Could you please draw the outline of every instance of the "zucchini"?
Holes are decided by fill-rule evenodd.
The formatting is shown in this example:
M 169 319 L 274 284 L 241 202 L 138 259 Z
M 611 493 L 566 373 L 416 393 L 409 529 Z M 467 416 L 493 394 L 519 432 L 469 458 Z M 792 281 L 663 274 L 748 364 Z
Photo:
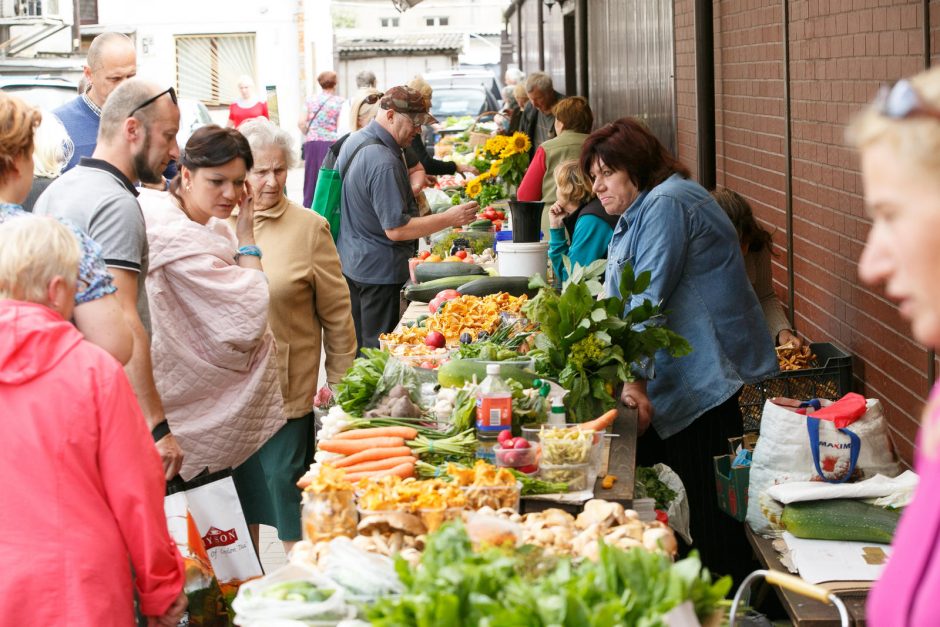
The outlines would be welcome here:
M 461 387 L 467 382 L 471 382 L 475 376 L 478 384 L 486 377 L 486 368 L 487 364 L 479 361 L 472 361 L 464 359 L 454 359 L 442 365 L 438 370 L 438 383 L 445 387 Z M 532 382 L 538 377 L 535 373 L 516 366 L 501 364 L 500 376 L 504 379 L 510 378 L 520 383 L 527 388 L 532 386 Z
M 529 277 L 480 277 L 461 285 L 457 290 L 462 294 L 466 294 L 480 297 L 501 292 L 506 292 L 514 296 L 520 296 L 524 294 L 533 297 L 538 291 L 528 287 L 529 281 Z
M 414 269 L 414 273 L 415 277 L 418 282 L 424 282 L 446 277 L 457 276 L 466 276 L 473 275 L 486 276 L 485 270 L 477 264 L 473 264 L 462 262 L 452 262 L 426 262 L 418 264 Z
M 785 506 L 781 519 L 781 525 L 796 537 L 814 539 L 886 543 L 891 543 L 900 515 L 898 511 L 889 510 L 854 499 L 832 499 L 789 503 Z
M 410 285 L 405 288 L 404 293 L 405 297 L 411 301 L 428 302 L 436 296 L 440 291 L 448 289 L 455 289 L 466 283 L 478 278 L 475 274 L 468 276 L 455 276 L 447 277 Z

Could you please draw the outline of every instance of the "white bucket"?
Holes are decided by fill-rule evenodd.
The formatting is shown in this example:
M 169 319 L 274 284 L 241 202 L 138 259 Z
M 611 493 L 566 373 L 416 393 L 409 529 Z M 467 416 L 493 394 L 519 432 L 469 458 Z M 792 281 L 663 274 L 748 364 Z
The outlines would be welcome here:
M 518 276 L 531 277 L 537 274 L 546 279 L 548 260 L 547 254 L 549 243 L 545 242 L 517 243 L 505 241 L 499 243 L 497 256 L 499 276 Z

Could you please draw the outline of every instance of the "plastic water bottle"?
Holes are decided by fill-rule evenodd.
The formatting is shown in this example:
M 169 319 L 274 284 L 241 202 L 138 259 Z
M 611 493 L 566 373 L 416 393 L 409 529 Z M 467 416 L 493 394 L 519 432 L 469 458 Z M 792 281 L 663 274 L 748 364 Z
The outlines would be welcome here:
M 548 420 L 549 426 L 556 427 L 564 427 L 566 423 L 566 414 L 564 404 L 562 398 L 557 396 L 552 399 L 550 412 Z
M 487 440 L 496 439 L 501 431 L 512 428 L 512 392 L 501 377 L 499 364 L 488 364 L 486 368 L 487 375 L 480 386 L 476 403 L 477 414 L 476 425 L 478 439 Z

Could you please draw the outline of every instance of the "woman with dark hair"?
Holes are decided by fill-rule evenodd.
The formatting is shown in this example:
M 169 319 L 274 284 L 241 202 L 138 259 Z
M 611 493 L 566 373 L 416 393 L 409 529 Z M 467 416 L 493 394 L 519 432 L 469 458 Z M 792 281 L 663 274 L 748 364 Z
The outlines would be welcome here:
M 169 425 L 185 454 L 180 474 L 185 481 L 207 468 L 211 472 L 231 468 L 238 488 L 264 481 L 264 477 L 242 476 L 237 467 L 258 450 L 284 423 L 273 336 L 268 326 L 269 292 L 261 261 L 262 252 L 255 242 L 252 203 L 246 189 L 247 173 L 254 163 L 248 141 L 237 131 L 212 125 L 198 129 L 190 138 L 180 156 L 180 172 L 171 183 L 169 192 L 141 191 L 140 202 L 146 220 L 150 262 L 146 285 L 150 302 L 153 329 L 152 352 L 155 384 L 161 396 Z M 239 210 L 234 234 L 226 221 L 237 205 Z M 243 502 L 249 524 L 253 522 L 251 504 Z
M 337 139 L 339 122 L 345 99 L 336 94 L 337 74 L 332 71 L 324 71 L 318 75 L 317 80 L 321 89 L 321 93 L 307 100 L 297 124 L 304 136 L 303 152 L 305 175 L 304 179 L 303 206 L 309 208 L 313 201 L 319 169 L 330 147 Z
M 771 256 L 774 252 L 772 234 L 761 226 L 756 220 L 749 204 L 744 197 L 730 189 L 713 190 L 712 195 L 731 221 L 737 233 L 745 263 L 745 267 L 749 281 L 759 300 L 770 332 L 777 346 L 786 345 L 801 347 L 803 342 L 791 328 L 782 305 L 774 292 L 772 283 Z
M 618 295 L 622 270 L 629 263 L 637 273 L 649 271 L 652 277 L 647 289 L 633 297 L 630 306 L 639 306 L 646 300 L 661 304 L 666 314 L 660 323 L 689 340 L 693 353 L 675 359 L 662 350 L 656 355 L 655 368 L 634 365 L 635 381 L 625 382 L 620 393 L 623 404 L 638 409 L 639 433 L 637 464 L 664 462 L 678 473 L 685 485 L 689 501 L 691 534 L 704 562 L 713 572 L 740 576 L 751 569 L 744 556 L 750 555 L 742 526 L 719 511 L 711 459 L 727 451 L 728 438 L 742 434 L 742 418 L 737 400 L 742 385 L 762 380 L 779 371 L 772 344 L 758 301 L 748 282 L 736 234 L 728 218 L 707 191 L 689 178 L 689 173 L 642 123 L 625 117 L 592 133 L 585 143 L 580 158 L 582 170 L 593 178 L 593 190 L 608 213 L 620 216 L 609 247 L 605 289 L 609 295 Z

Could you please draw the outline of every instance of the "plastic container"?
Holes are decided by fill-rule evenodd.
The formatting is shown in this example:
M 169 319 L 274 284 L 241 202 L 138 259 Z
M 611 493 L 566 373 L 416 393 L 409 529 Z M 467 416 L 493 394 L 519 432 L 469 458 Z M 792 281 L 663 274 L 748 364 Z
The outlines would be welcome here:
M 758 431 L 764 403 L 767 399 L 781 396 L 801 400 L 808 400 L 814 398 L 835 400 L 852 391 L 852 357 L 830 343 L 811 343 L 810 348 L 817 359 L 818 367 L 783 372 L 754 385 L 745 385 L 739 397 L 739 403 L 744 420 L 744 431 Z
M 506 508 L 511 508 L 518 512 L 520 501 L 522 484 L 519 482 L 512 486 L 501 485 L 497 486 L 465 486 L 461 488 L 467 497 L 467 510 L 477 510 L 488 506 L 495 510 Z
M 477 412 L 476 420 L 477 439 L 490 440 L 497 438 L 500 432 L 512 427 L 512 392 L 500 376 L 500 363 L 491 363 L 486 366 L 487 375 L 480 385 L 476 405 Z
M 644 522 L 651 522 L 656 520 L 655 505 L 655 499 L 651 498 L 635 498 L 632 503 L 632 507 L 637 513 L 640 520 Z
M 537 445 L 522 449 L 505 449 L 498 445 L 493 448 L 495 463 L 496 466 L 501 467 L 513 468 L 527 474 L 535 474 L 538 468 L 540 449 Z
M 589 480 L 591 472 L 591 464 L 587 462 L 579 464 L 549 464 L 541 461 L 539 471 L 539 478 L 545 481 L 567 483 L 569 492 L 585 490 L 593 487 L 593 482 Z
M 497 259 L 499 276 L 516 276 L 531 277 L 537 274 L 544 279 L 547 275 L 548 259 L 547 255 L 549 242 L 531 242 L 527 243 L 501 242 L 499 248 Z
M 510 200 L 509 204 L 513 233 L 513 242 L 522 243 L 537 242 L 540 232 L 542 215 L 546 204 L 541 201 L 526 201 Z
M 320 493 L 304 492 L 303 496 L 302 519 L 303 539 L 315 543 L 321 541 L 327 541 L 340 536 L 355 537 L 357 530 L 357 509 L 355 503 L 355 495 L 353 490 L 339 490 Z
M 534 359 L 530 357 L 521 357 L 500 361 L 486 360 L 475 358 L 468 359 L 464 361 L 480 363 L 488 365 L 490 364 L 509 365 L 528 370 L 534 370 Z

